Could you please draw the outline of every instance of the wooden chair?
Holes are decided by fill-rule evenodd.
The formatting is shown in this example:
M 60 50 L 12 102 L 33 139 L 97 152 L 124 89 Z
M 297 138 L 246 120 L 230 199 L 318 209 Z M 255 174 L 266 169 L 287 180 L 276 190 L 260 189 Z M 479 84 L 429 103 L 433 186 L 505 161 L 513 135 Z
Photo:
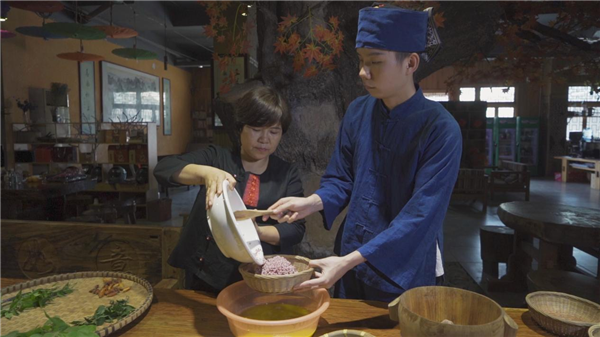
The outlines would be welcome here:
M 461 168 L 450 200 L 474 200 L 481 199 L 483 205 L 482 212 L 486 212 L 487 208 L 488 179 L 483 169 L 463 169 Z
M 57 222 L 10 220 L 3 220 L 1 228 L 1 266 L 2 278 L 33 279 L 64 273 L 101 270 L 129 272 L 146 279 L 156 287 L 181 288 L 184 281 L 183 270 L 168 266 L 167 259 L 177 243 L 180 233 L 179 227 L 140 226 Z
M 488 186 L 490 191 L 490 197 L 493 201 L 494 193 L 499 192 L 520 192 L 525 193 L 525 201 L 529 201 L 530 191 L 530 174 L 528 170 L 528 165 L 526 164 L 510 161 L 501 160 L 498 167 L 494 167 L 489 176 Z
M 513 251 L 514 230 L 505 226 L 480 226 L 480 248 L 481 258 L 483 262 L 483 271 L 484 273 L 497 279 L 499 274 L 498 265 L 500 262 L 507 263 L 509 258 Z

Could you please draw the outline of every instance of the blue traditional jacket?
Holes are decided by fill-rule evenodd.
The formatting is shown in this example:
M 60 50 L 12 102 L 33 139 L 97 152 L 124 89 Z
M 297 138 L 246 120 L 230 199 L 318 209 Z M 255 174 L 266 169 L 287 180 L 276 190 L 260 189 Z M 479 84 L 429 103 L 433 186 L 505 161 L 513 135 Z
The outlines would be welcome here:
M 322 179 L 320 189 L 315 192 L 323 200 L 325 227 L 330 230 L 335 219 L 347 205 L 348 211 L 336 239 L 335 252 L 342 256 L 358 250 L 367 261 L 355 267 L 357 279 L 376 289 L 392 293 L 401 293 L 409 288 L 435 284 L 436 241 L 443 252 L 443 234 L 442 227 L 450 198 L 458 173 L 462 149 L 462 136 L 458 124 L 448 111 L 440 104 L 426 99 L 419 87 L 415 95 L 389 112 L 381 101 L 369 95 L 360 97 L 351 103 L 341 124 L 333 155 Z

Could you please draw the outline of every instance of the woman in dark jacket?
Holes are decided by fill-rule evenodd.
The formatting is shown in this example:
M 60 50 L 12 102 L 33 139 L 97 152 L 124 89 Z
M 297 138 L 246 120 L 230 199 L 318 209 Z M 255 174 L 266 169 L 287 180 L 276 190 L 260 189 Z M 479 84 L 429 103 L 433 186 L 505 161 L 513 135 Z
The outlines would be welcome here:
M 207 223 L 207 209 L 211 207 L 214 196 L 222 194 L 222 181 L 228 180 L 241 196 L 247 208 L 266 209 L 282 197 L 293 196 L 303 196 L 303 189 L 297 168 L 273 155 L 282 137 L 291 122 L 291 117 L 284 99 L 273 89 L 261 86 L 250 90 L 237 102 L 235 112 L 236 126 L 240 132 L 240 148 L 231 151 L 212 145 L 205 149 L 191 152 L 183 155 L 167 157 L 159 162 L 154 171 L 156 177 L 160 184 L 169 186 L 192 185 L 202 185 L 191 212 L 189 219 L 183 228 L 178 244 L 169 258 L 169 265 L 186 270 L 186 288 L 217 293 L 225 287 L 241 279 L 238 269 L 239 262 L 224 256 L 214 241 Z M 305 229 L 303 220 L 290 224 L 280 224 L 270 218 L 266 223 L 258 223 L 257 230 L 265 255 L 276 254 L 293 254 L 293 245 L 300 243 L 304 235 Z

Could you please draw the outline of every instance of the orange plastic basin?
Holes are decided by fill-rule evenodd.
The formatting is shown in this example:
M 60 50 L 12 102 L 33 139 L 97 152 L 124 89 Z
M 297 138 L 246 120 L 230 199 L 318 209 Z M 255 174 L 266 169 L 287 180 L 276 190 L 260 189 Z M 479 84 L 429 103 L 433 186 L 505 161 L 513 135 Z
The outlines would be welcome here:
M 302 292 L 278 294 L 261 293 L 249 288 L 243 280 L 227 287 L 220 292 L 216 301 L 218 310 L 227 318 L 230 329 L 235 336 L 252 337 L 272 336 L 282 334 L 291 337 L 303 337 L 312 336 L 316 330 L 320 316 L 329 307 L 330 297 L 326 289 L 318 289 Z M 293 319 L 274 321 L 270 321 L 250 319 L 239 316 L 240 313 L 249 308 L 254 306 L 273 303 L 283 303 L 295 305 L 305 308 L 312 312 L 307 315 Z

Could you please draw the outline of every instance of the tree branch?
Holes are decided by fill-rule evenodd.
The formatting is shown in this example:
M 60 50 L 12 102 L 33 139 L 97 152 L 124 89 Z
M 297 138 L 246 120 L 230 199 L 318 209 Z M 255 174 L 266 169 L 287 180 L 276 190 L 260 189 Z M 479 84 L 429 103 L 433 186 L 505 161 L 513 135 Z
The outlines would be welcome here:
M 588 43 L 577 38 L 573 36 L 551 27 L 542 24 L 537 21 L 531 29 L 537 32 L 546 36 L 553 38 L 571 45 L 579 49 L 586 51 L 600 51 L 600 43 L 597 42 L 592 44 Z

